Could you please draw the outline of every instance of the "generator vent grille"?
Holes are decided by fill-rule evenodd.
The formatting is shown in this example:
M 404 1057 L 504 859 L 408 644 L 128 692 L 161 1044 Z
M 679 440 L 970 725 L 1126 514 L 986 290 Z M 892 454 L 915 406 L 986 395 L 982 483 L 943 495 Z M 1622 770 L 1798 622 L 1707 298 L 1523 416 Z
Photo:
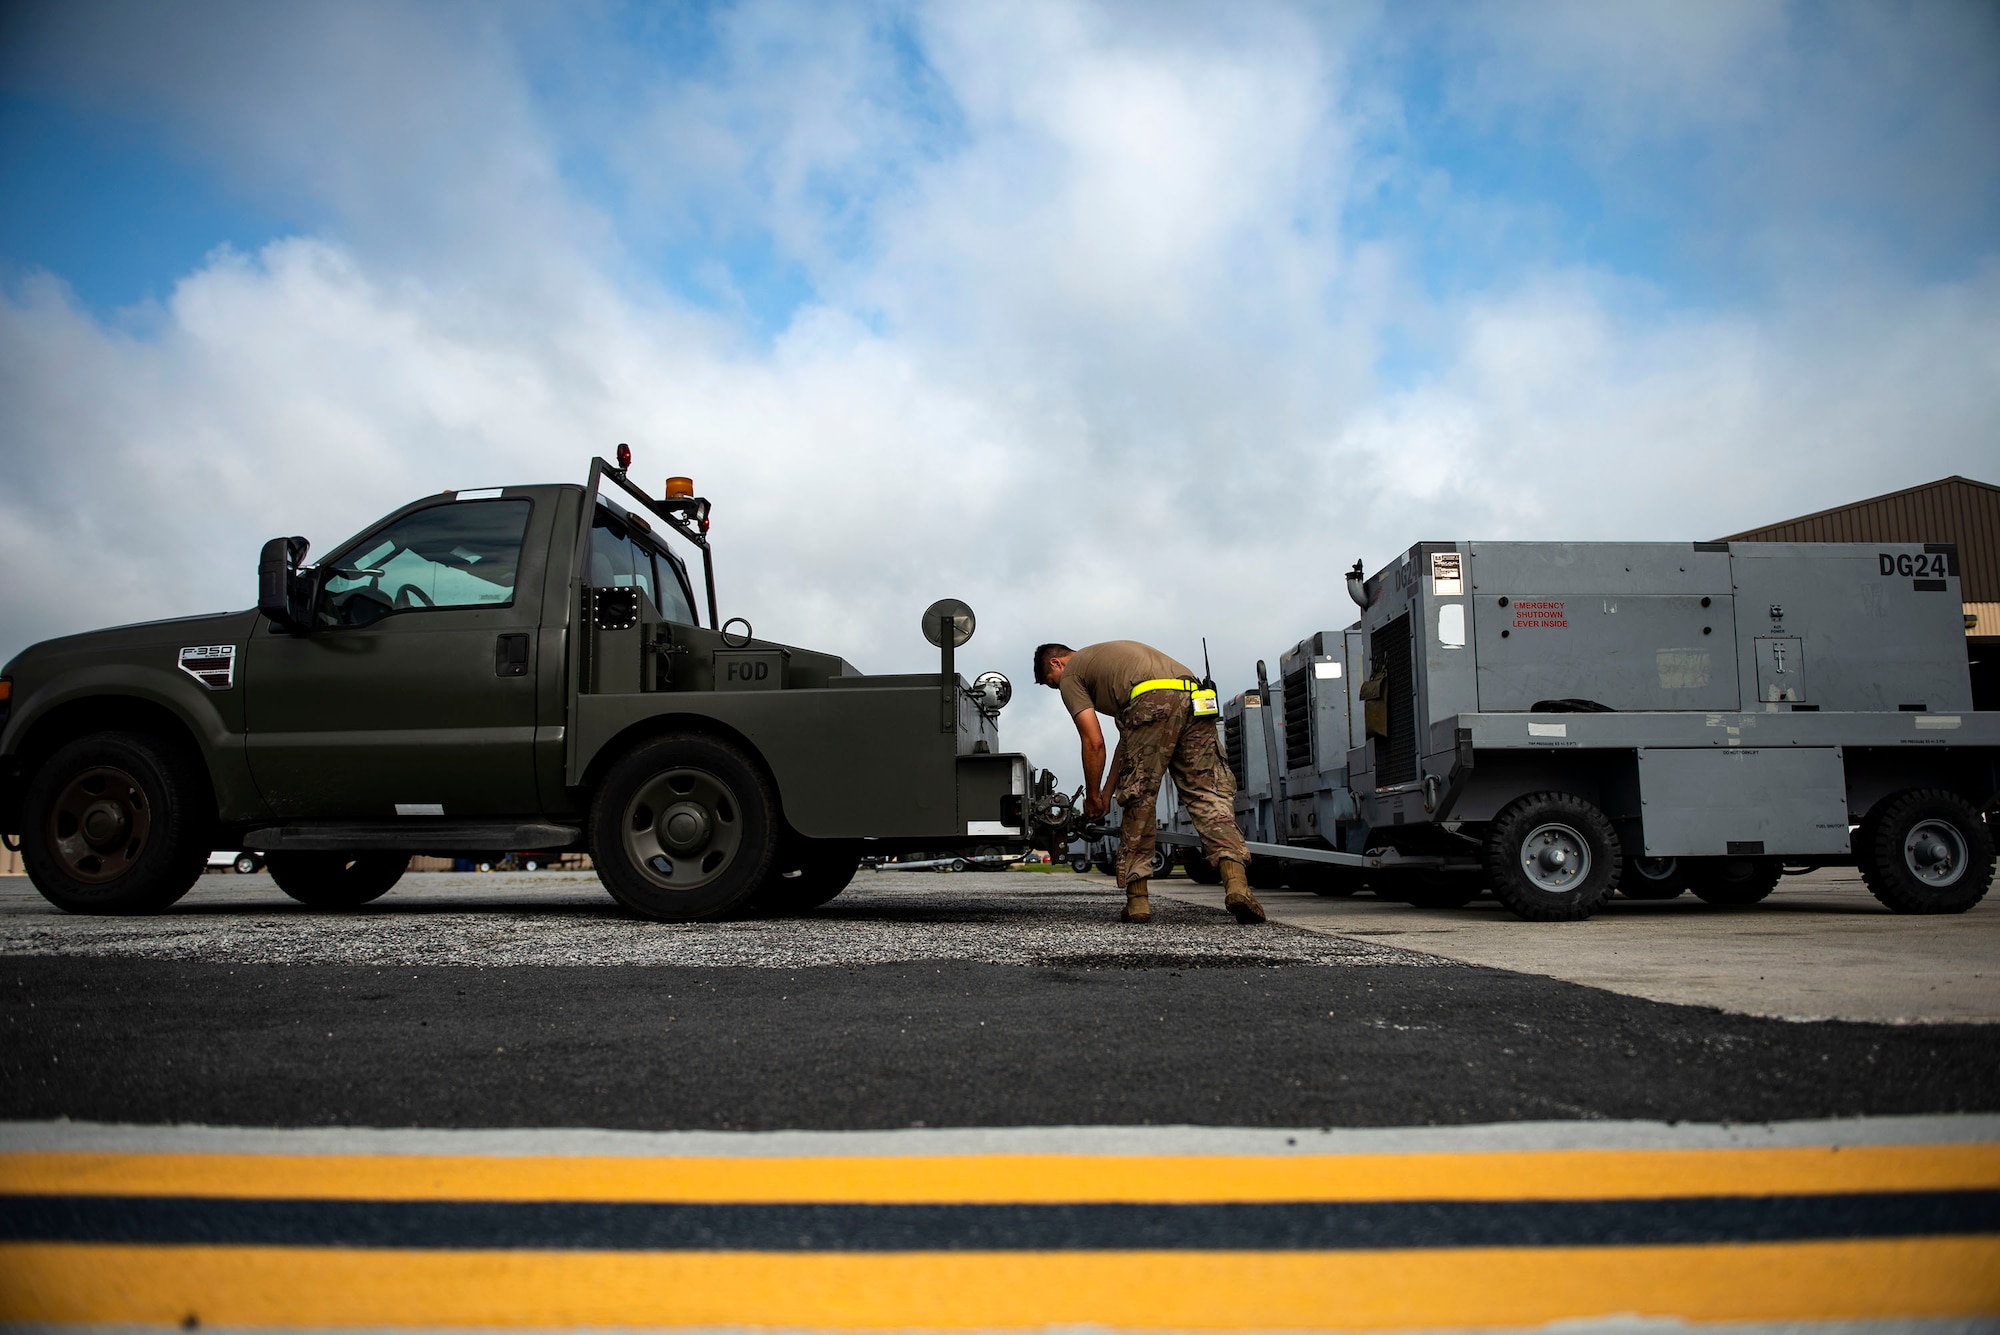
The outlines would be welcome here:
M 1311 714 L 1312 705 L 1309 663 L 1302 659 L 1298 667 L 1284 675 L 1282 683 L 1285 735 L 1286 767 L 1288 771 L 1307 769 L 1314 765 L 1314 749 Z
M 1239 791 L 1245 787 L 1244 747 L 1243 740 L 1243 717 L 1239 712 L 1230 715 L 1224 719 L 1224 747 L 1226 760 Z
M 1387 737 L 1381 740 L 1376 771 L 1377 788 L 1412 782 L 1417 776 L 1416 716 L 1410 614 L 1406 612 L 1380 628 L 1371 637 L 1371 665 L 1373 672 L 1386 673 Z

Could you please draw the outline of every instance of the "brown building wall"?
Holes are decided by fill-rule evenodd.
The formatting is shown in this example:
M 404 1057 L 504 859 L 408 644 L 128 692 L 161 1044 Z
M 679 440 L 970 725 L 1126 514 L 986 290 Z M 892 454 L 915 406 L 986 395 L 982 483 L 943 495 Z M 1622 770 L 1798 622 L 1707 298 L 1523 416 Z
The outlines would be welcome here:
M 1954 476 L 1939 481 L 1728 536 L 1724 541 L 1906 542 L 1950 542 L 1958 547 L 1963 601 L 1969 604 L 2000 602 L 2000 486 Z

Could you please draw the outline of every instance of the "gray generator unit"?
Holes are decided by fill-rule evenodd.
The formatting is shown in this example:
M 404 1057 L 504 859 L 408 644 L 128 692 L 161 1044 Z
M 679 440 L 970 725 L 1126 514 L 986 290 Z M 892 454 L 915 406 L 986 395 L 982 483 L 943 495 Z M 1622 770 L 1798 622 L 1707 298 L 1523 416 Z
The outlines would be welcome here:
M 1358 625 L 1347 630 L 1317 632 L 1279 656 L 1282 687 L 1284 823 L 1279 835 L 1283 843 L 1358 851 L 1355 799 L 1348 783 L 1349 754 L 1364 743 L 1362 728 L 1363 704 L 1358 694 L 1364 678 L 1353 667 L 1363 661 L 1363 634 Z
M 1749 903 L 1771 892 L 1786 865 L 1856 862 L 1876 895 L 1899 912 L 1960 912 L 1982 897 L 1993 874 L 1993 843 L 1985 815 L 2000 784 L 2000 715 L 1972 713 L 1955 550 L 1947 545 L 1423 542 L 1350 591 L 1361 608 L 1358 655 L 1368 674 L 1355 693 L 1362 722 L 1345 757 L 1358 831 L 1347 844 L 1417 856 L 1435 867 L 1480 866 L 1496 895 L 1523 918 L 1586 917 L 1616 886 L 1632 897 L 1670 897 L 1687 888 L 1714 902 Z

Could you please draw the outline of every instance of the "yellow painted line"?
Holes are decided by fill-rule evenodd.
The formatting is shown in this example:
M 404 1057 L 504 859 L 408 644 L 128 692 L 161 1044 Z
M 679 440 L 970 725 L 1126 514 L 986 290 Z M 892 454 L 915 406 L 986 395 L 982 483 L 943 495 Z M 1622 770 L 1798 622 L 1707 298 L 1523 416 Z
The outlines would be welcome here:
M 891 1255 L 722 1253 L 374 1252 L 344 1250 L 15 1244 L 0 1246 L 0 1321 L 178 1323 L 191 1316 L 205 1325 L 719 1326 L 1005 1328 L 1088 1323 L 1138 1329 L 1355 1328 L 1524 1325 L 1615 1314 L 1695 1320 L 1805 1320 L 1978 1316 L 2000 1312 L 2000 1236 L 1934 1240 L 1589 1249 L 1491 1249 L 1326 1253 L 940 1253 Z
M 1276 1156 L 967 1155 L 963 1156 L 668 1157 L 30 1153 L 0 1154 L 0 1193 L 391 1200 L 421 1200 L 1007 1204 L 1078 1202 L 1170 1203 L 1406 1200 L 1575 1200 L 1907 1190 L 2000 1189 L 2000 1143 L 1899 1146 L 1794 1147 L 1741 1150 L 1613 1150 Z

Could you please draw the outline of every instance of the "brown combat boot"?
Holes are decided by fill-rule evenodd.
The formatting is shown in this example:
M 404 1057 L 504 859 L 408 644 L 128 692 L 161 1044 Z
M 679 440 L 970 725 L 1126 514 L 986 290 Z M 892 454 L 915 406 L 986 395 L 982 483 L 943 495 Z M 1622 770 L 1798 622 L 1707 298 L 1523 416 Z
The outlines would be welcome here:
M 1266 922 L 1265 914 L 1259 902 L 1249 888 L 1243 865 L 1233 860 L 1224 860 L 1220 864 L 1225 890 L 1225 907 L 1241 925 Z
M 1142 924 L 1150 922 L 1151 912 L 1148 894 L 1149 890 L 1147 879 L 1139 879 L 1131 882 L 1126 888 L 1127 901 L 1120 917 L 1121 922 Z

